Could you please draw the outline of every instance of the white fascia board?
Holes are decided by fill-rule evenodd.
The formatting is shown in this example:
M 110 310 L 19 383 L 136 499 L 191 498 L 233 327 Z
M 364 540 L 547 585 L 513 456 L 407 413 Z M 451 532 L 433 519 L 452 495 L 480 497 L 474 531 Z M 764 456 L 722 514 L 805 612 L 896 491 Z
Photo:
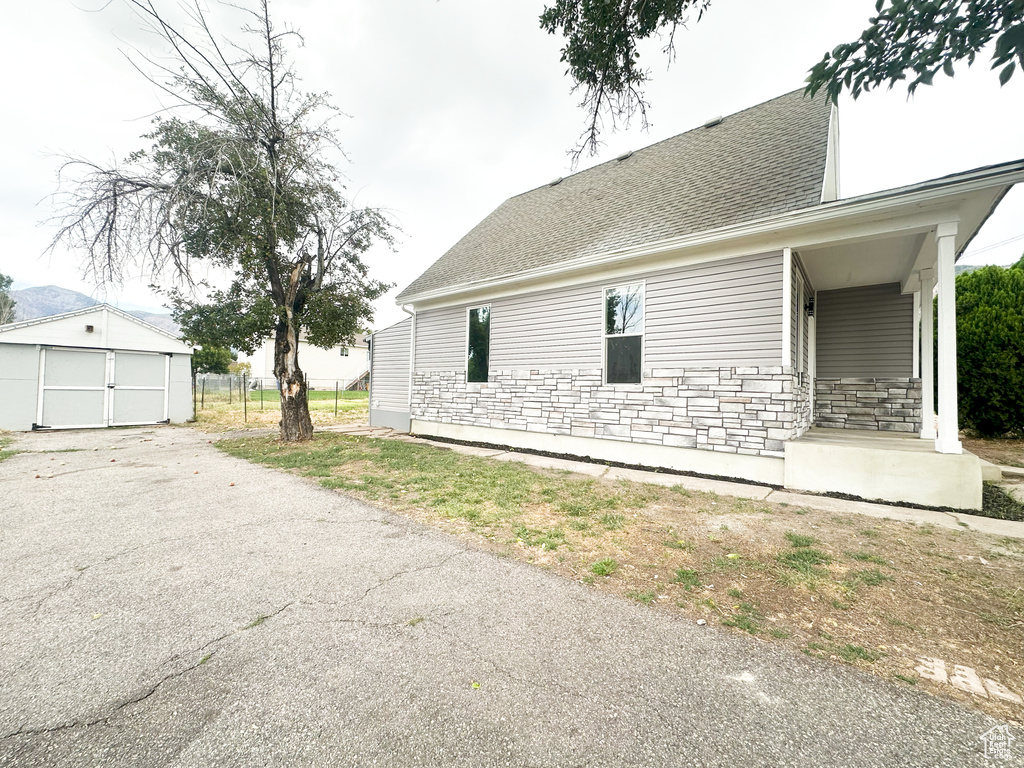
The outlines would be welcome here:
M 701 257 L 681 259 L 682 263 L 779 250 L 785 247 L 800 248 L 820 243 L 827 232 L 828 241 L 856 239 L 889 232 L 926 230 L 940 221 L 958 218 L 956 197 L 1000 186 L 1007 187 L 1024 180 L 1024 159 L 993 168 L 986 168 L 902 188 L 829 203 L 737 225 L 602 253 L 521 273 L 472 282 L 401 298 L 400 304 L 435 306 L 458 303 L 485 292 L 490 296 L 522 292 L 528 284 L 542 281 L 548 286 L 552 278 L 576 274 L 568 283 L 591 279 L 593 274 L 579 274 L 600 267 L 603 277 L 607 269 L 621 263 L 669 258 L 688 252 Z M 629 271 L 636 271 L 640 264 L 631 264 Z M 674 259 L 663 266 L 673 266 Z

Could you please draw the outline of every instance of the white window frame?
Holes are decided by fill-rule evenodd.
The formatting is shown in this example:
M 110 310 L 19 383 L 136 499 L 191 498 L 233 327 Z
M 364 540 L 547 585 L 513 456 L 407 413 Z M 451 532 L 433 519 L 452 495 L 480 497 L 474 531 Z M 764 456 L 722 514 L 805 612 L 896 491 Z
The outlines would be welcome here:
M 619 283 L 603 286 L 601 295 L 602 362 L 602 381 L 605 386 L 639 386 L 643 384 L 646 361 L 646 345 L 645 341 L 647 312 L 646 295 L 646 280 L 625 280 Z M 606 331 L 607 327 L 607 291 L 616 290 L 632 285 L 639 285 L 643 311 L 641 321 L 641 329 L 639 333 L 608 334 Z M 607 339 L 611 337 L 631 337 L 638 335 L 641 339 L 640 381 L 636 382 L 618 382 L 614 383 L 608 382 Z
M 339 351 L 340 356 L 345 357 L 349 357 L 349 348 L 346 346 L 341 346 L 340 348 L 339 346 L 340 353 Z
M 464 368 L 467 385 L 479 385 L 488 383 L 490 376 L 490 323 L 492 316 L 492 305 L 489 303 L 470 306 L 466 307 L 465 321 L 464 352 L 465 355 Z M 478 310 L 487 308 L 489 313 L 488 324 L 488 346 L 489 350 L 488 359 L 488 381 L 477 381 L 471 382 L 468 377 L 469 375 L 469 321 L 470 313 L 474 310 Z

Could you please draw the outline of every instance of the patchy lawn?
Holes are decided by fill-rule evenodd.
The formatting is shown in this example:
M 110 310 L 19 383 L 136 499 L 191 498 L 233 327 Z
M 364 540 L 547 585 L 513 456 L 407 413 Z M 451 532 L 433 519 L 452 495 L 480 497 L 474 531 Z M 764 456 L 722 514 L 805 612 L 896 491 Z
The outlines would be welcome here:
M 218 431 L 277 428 L 280 418 L 279 392 L 264 390 L 262 407 L 259 398 L 259 392 L 250 392 L 250 400 L 247 404 L 237 400 L 231 403 L 206 401 L 205 408 L 197 410 L 196 426 L 208 431 Z M 335 392 L 311 391 L 309 401 L 310 414 L 314 428 L 341 424 L 364 423 L 368 420 L 368 397 L 366 392 L 341 392 L 337 405 L 337 416 L 335 412 Z
M 7 433 L 0 432 L 0 462 L 18 453 L 19 452 L 8 448 L 15 442 L 13 436 Z
M 246 437 L 218 442 L 227 453 L 317 479 L 323 485 L 370 501 L 468 540 L 476 546 L 514 557 L 651 607 L 718 624 L 825 659 L 852 664 L 901 685 L 911 685 L 1017 723 L 1024 722 L 1024 706 L 972 695 L 918 675 L 917 657 L 943 658 L 952 674 L 953 665 L 964 665 L 1020 694 L 1024 687 L 1024 541 L 857 516 L 843 516 L 802 508 L 630 482 L 612 482 L 561 472 L 532 469 L 520 463 L 469 457 L 444 448 L 401 441 L 318 433 L 310 444 L 286 445 L 266 437 Z
M 964 449 L 993 464 L 1024 468 L 1024 440 L 999 438 L 985 438 L 962 436 Z

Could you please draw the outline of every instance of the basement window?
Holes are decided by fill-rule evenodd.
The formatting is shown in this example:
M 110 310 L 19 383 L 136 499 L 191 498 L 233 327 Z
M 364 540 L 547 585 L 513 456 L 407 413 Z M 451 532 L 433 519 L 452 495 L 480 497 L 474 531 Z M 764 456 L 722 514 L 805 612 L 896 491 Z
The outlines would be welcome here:
M 605 382 L 610 384 L 631 383 L 640 383 L 642 378 L 643 341 L 644 331 L 644 299 L 645 287 L 643 282 L 606 288 L 604 292 L 604 342 Z

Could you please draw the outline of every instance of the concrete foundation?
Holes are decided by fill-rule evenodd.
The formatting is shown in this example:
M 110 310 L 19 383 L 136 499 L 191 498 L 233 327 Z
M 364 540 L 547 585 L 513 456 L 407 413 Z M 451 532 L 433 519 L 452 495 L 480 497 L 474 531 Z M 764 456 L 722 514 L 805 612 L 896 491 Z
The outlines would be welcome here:
M 442 437 L 470 442 L 485 443 L 628 464 L 671 469 L 721 477 L 736 478 L 777 486 L 783 484 L 783 458 L 724 453 L 640 443 L 606 438 L 593 438 L 558 435 L 520 430 L 470 426 L 421 420 L 413 418 L 411 425 L 411 432 L 416 435 Z
M 385 427 L 393 429 L 400 432 L 410 432 L 410 416 L 408 411 L 396 411 L 371 407 L 369 410 L 369 422 L 371 426 L 378 427 Z

